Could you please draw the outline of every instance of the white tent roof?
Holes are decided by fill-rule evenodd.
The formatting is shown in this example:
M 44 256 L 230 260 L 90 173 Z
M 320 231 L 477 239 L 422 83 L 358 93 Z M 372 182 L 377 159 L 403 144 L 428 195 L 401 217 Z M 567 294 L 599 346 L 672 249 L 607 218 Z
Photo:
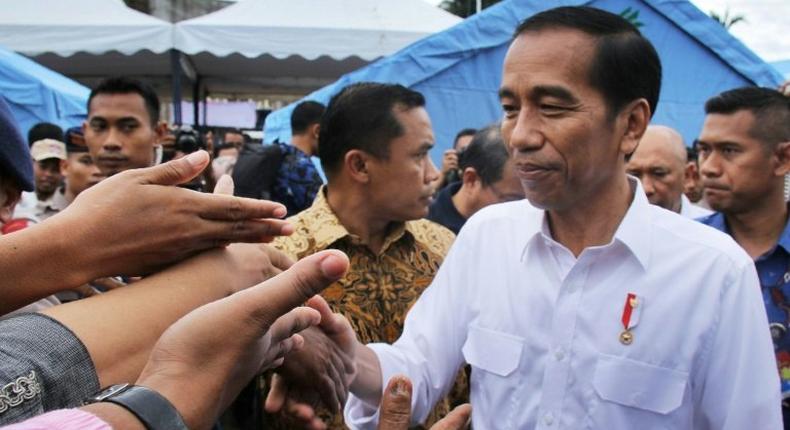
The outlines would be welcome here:
M 160 54 L 172 48 L 172 24 L 128 8 L 121 0 L 38 0 L 32 1 L 0 0 L 0 44 L 8 48 L 26 55 L 36 55 L 46 53 L 53 53 L 63 56 L 69 56 L 78 52 L 100 54 L 115 50 L 128 56 L 145 49 Z
M 284 59 L 295 55 L 311 61 L 325 55 L 337 61 L 353 56 L 369 61 L 392 53 L 421 38 L 457 24 L 461 19 L 422 0 L 244 0 L 216 12 L 176 24 L 174 40 L 176 48 L 187 54 L 207 52 L 220 58 L 234 53 L 253 58 L 266 54 L 278 59 Z

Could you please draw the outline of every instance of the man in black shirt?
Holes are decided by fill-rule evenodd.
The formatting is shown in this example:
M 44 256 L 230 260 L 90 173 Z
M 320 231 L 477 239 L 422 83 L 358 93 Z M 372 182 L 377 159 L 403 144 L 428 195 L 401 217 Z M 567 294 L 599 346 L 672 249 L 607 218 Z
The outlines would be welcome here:
M 524 191 L 516 175 L 514 167 L 502 138 L 499 125 L 492 125 L 477 132 L 472 141 L 462 154 L 459 165 L 462 172 L 461 180 L 442 189 L 429 209 L 428 219 L 444 226 L 457 234 L 468 218 L 484 207 L 492 204 L 523 199 Z

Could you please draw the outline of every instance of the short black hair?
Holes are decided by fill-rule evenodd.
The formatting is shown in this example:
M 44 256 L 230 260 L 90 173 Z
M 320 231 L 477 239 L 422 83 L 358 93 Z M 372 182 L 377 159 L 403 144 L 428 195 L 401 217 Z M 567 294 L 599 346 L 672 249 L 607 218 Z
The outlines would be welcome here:
M 582 6 L 580 7 L 558 7 L 536 14 L 522 22 L 515 31 L 515 37 L 527 32 L 537 32 L 542 30 L 561 28 L 576 30 L 586 33 L 596 39 L 596 49 L 588 71 L 589 84 L 602 93 L 609 110 L 609 117 L 613 118 L 627 104 L 640 98 L 646 99 L 650 107 L 651 115 L 655 113 L 659 98 L 662 75 L 662 69 L 659 57 L 653 45 L 639 31 L 635 26 L 621 16 L 595 8 Z
M 501 180 L 503 175 L 503 171 L 509 157 L 508 151 L 503 139 L 501 132 L 501 127 L 498 123 L 484 128 L 477 132 L 470 143 L 460 155 L 459 160 L 459 165 L 461 172 L 469 167 L 474 168 L 485 187 Z
M 64 133 L 61 127 L 55 124 L 46 122 L 41 122 L 32 126 L 27 135 L 29 146 L 38 141 L 44 139 L 54 139 L 62 142 L 64 139 Z
M 777 143 L 790 141 L 790 98 L 773 89 L 760 87 L 743 87 L 724 92 L 708 100 L 705 105 L 705 114 L 723 114 L 727 115 L 736 113 L 737 111 L 746 110 L 752 113 L 755 118 L 754 125 L 748 134 L 759 140 L 769 147 L 774 147 Z
M 90 107 L 92 99 L 100 94 L 138 94 L 143 98 L 145 107 L 149 115 L 150 121 L 152 128 L 156 126 L 158 122 L 160 113 L 160 104 L 158 96 L 151 86 L 137 79 L 126 77 L 110 77 L 100 82 L 90 93 L 87 104 L 88 111 L 90 112 Z
M 298 104 L 294 109 L 291 116 L 291 125 L 292 133 L 297 135 L 305 133 L 311 125 L 320 123 L 326 108 L 323 104 L 313 101 L 305 101 Z
M 456 149 L 458 144 L 459 139 L 466 136 L 474 136 L 477 132 L 477 130 L 473 128 L 465 128 L 461 130 L 456 134 L 456 135 L 453 142 L 453 148 Z
M 325 173 L 329 176 L 338 171 L 347 152 L 354 149 L 362 150 L 380 159 L 387 159 L 389 155 L 389 142 L 405 133 L 403 127 L 395 115 L 396 108 L 405 111 L 424 106 L 425 100 L 422 94 L 400 85 L 365 82 L 347 86 L 331 99 L 322 120 L 319 136 L 318 153 Z

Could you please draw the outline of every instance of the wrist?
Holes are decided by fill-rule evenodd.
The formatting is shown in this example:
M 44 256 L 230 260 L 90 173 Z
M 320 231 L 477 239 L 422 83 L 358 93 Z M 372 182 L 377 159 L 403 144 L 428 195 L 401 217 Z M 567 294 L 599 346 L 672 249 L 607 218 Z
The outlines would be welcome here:
M 90 413 L 106 423 L 113 429 L 138 430 L 146 430 L 144 425 L 137 417 L 124 407 L 116 404 L 105 402 L 87 405 L 79 408 L 86 412 Z

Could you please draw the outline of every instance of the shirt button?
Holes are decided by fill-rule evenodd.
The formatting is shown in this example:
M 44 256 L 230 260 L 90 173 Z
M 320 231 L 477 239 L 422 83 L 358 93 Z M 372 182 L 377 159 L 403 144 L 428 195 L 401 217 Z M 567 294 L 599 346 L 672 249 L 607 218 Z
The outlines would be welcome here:
M 543 419 L 545 424 L 548 426 L 552 426 L 554 422 L 554 417 L 552 413 L 550 412 L 546 414 L 545 414 Z
M 558 348 L 555 352 L 555 358 L 557 361 L 561 361 L 563 360 L 565 356 L 564 352 L 562 348 Z

